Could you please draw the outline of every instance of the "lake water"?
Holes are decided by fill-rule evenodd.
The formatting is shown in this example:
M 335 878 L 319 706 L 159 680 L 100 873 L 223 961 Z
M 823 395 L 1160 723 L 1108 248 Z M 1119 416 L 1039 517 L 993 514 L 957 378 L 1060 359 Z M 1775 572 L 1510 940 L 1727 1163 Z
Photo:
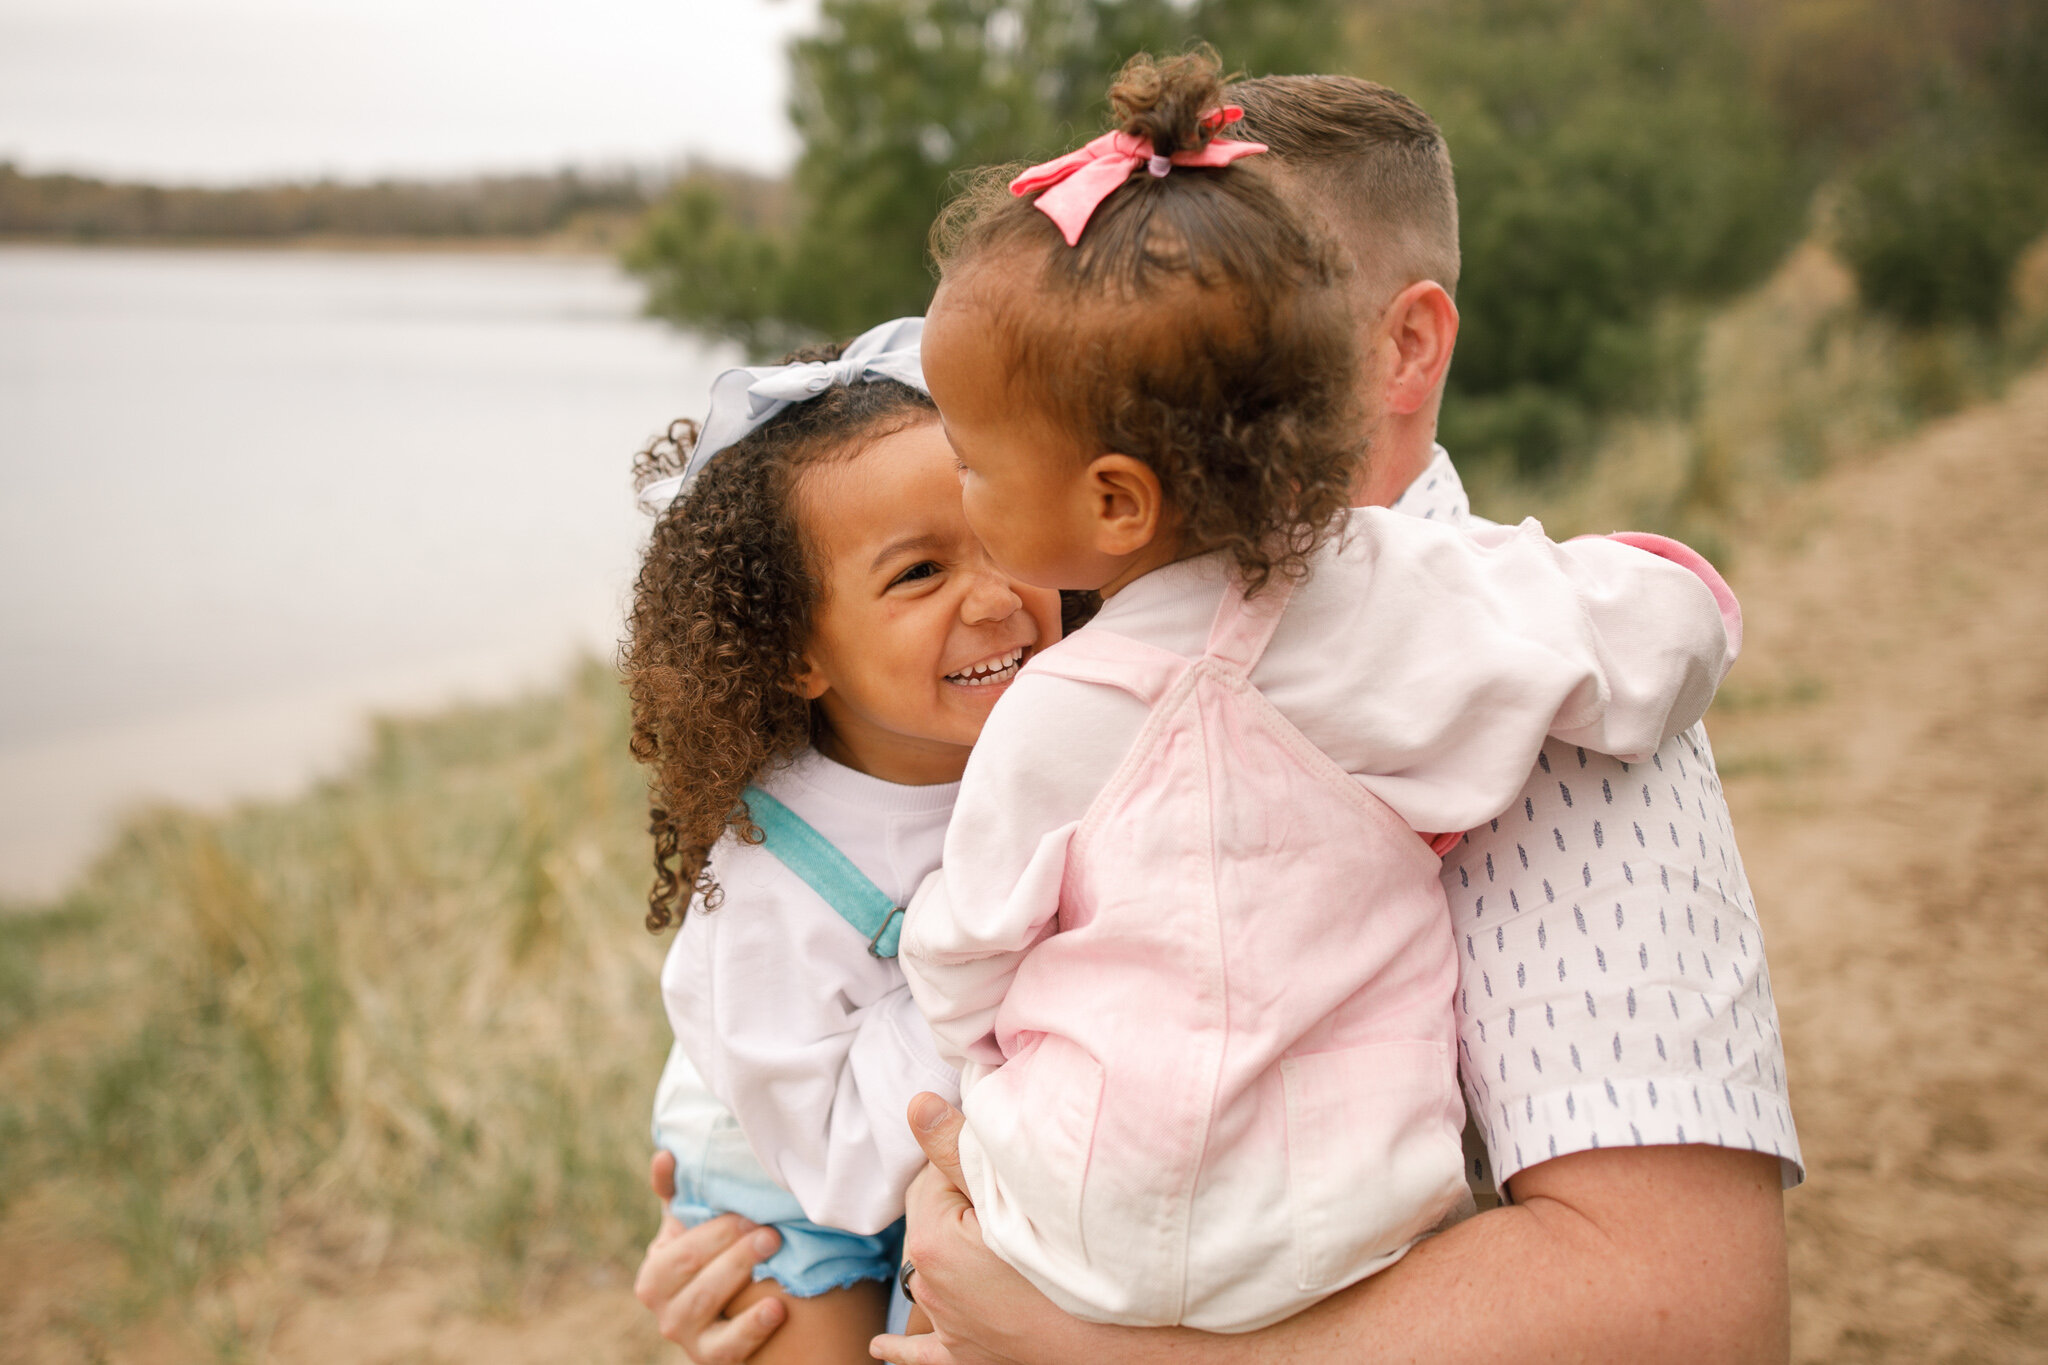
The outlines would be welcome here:
M 416 708 L 548 682 L 579 651 L 611 651 L 645 519 L 631 506 L 630 455 L 673 416 L 699 413 L 714 373 L 738 357 L 638 317 L 639 290 L 605 260 L 497 255 L 118 250 L 0 247 L 0 896 L 44 895 L 75 871 L 128 802 L 159 798 L 201 803 L 288 791 L 347 757 L 369 708 Z

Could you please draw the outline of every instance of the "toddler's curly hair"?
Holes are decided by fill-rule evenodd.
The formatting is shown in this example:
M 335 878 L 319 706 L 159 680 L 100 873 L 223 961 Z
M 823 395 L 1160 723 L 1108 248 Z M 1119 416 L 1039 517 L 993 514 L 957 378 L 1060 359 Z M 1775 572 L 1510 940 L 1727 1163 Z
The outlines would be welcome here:
M 801 509 L 803 476 L 823 463 L 850 458 L 875 440 L 937 417 L 928 396 L 893 379 L 838 385 L 790 407 L 715 457 L 657 519 L 636 580 L 621 662 L 632 708 L 631 753 L 649 767 L 654 873 L 645 925 L 655 934 L 680 921 L 694 895 L 710 910 L 723 898 L 707 859 L 727 830 L 757 844 L 762 837 L 743 801 L 744 788 L 771 769 L 792 759 L 816 738 L 817 709 L 795 690 L 823 588 Z M 634 457 L 635 488 L 681 472 L 700 431 L 696 422 L 680 419 Z M 795 351 L 784 363 L 837 359 L 841 346 Z
M 1185 551 L 1228 550 L 1253 593 L 1275 573 L 1298 577 L 1348 501 L 1352 477 L 1366 450 L 1357 396 L 1357 355 L 1341 257 L 1280 197 L 1252 157 L 1223 168 L 1176 167 L 1160 178 L 1141 167 L 1096 209 L 1076 247 L 1069 248 L 1051 220 L 1005 188 L 1019 167 L 985 170 L 947 207 L 933 229 L 932 250 L 945 282 L 996 280 L 988 320 L 1009 353 L 1011 392 L 1050 416 L 1091 454 L 1113 451 L 1142 460 L 1158 473 Z M 1109 92 L 1121 131 L 1149 140 L 1159 155 L 1200 148 L 1218 133 L 1202 116 L 1223 104 L 1223 69 L 1207 47 L 1161 62 L 1141 53 L 1126 65 Z

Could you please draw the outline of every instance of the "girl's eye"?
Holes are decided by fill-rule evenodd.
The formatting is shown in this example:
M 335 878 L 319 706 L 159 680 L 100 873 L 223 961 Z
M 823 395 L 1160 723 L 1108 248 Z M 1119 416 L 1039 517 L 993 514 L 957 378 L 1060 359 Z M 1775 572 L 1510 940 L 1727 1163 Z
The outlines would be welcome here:
M 939 566 L 930 561 L 922 561 L 908 568 L 891 582 L 891 587 L 917 581 L 931 576 L 939 572 Z

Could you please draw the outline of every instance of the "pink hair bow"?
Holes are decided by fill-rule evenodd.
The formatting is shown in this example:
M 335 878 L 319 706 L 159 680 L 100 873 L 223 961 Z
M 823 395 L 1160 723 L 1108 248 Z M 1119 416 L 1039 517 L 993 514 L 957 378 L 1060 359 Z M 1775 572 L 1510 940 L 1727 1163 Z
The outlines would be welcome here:
M 1118 131 L 1105 134 L 1060 158 L 1029 168 L 1009 184 L 1010 193 L 1019 197 L 1043 190 L 1033 204 L 1058 226 L 1068 246 L 1075 246 L 1095 210 L 1143 164 L 1153 176 L 1164 177 L 1172 166 L 1223 167 L 1240 158 L 1269 150 L 1263 143 L 1215 139 L 1196 150 L 1175 152 L 1169 157 L 1156 155 L 1151 141 Z M 1241 118 L 1244 111 L 1236 106 L 1227 106 L 1204 115 L 1203 126 L 1211 131 Z

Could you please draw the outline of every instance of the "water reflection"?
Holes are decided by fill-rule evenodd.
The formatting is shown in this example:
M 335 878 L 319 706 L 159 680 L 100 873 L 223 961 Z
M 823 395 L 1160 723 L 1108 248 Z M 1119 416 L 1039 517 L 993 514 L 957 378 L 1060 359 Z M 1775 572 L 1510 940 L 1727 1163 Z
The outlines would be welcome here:
M 74 865 L 118 803 L 148 794 L 195 800 L 288 788 L 343 752 L 363 708 L 503 692 L 545 678 L 578 648 L 609 649 L 644 520 L 631 509 L 627 471 L 631 450 L 670 417 L 699 409 L 712 374 L 734 357 L 636 317 L 637 290 L 604 260 L 551 257 L 14 248 L 0 250 L 0 894 L 46 890 Z

